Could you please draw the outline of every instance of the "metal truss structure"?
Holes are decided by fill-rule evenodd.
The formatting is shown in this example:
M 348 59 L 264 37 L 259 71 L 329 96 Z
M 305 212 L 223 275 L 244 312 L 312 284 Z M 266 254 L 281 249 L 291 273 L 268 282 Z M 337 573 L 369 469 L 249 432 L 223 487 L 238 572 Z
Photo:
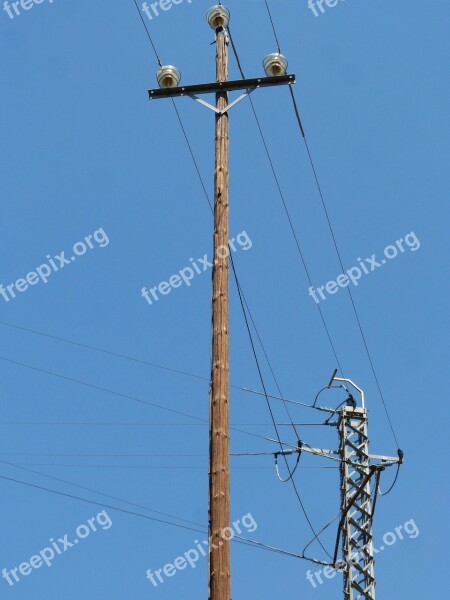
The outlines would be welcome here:
M 344 578 L 344 600 L 375 600 L 374 549 L 372 527 L 381 474 L 386 468 L 396 465 L 398 470 L 403 461 L 403 453 L 399 448 L 397 457 L 373 454 L 369 454 L 368 417 L 363 390 L 349 379 L 336 377 L 336 369 L 329 383 L 317 396 L 312 408 L 331 414 L 324 424 L 337 426 L 339 437 L 339 446 L 337 450 L 311 447 L 304 442 L 299 442 L 299 451 L 340 462 L 340 485 L 341 497 L 340 518 L 334 555 L 330 563 L 311 558 L 311 562 L 327 566 L 342 571 Z M 346 401 L 336 409 L 316 405 L 319 396 L 325 389 L 342 388 L 349 394 Z M 351 387 L 360 397 L 360 407 L 350 391 Z M 342 550 L 342 558 L 338 559 L 340 546 Z M 319 536 L 317 536 L 306 546 L 304 551 Z M 334 421 L 329 423 L 334 416 Z
M 340 441 L 341 467 L 341 517 L 340 530 L 342 541 L 344 584 L 344 600 L 375 599 L 374 559 L 372 525 L 374 503 L 372 497 L 370 480 L 374 470 L 370 463 L 369 450 L 367 409 L 363 408 L 357 408 L 356 403 L 342 408 L 339 420 L 338 428 Z

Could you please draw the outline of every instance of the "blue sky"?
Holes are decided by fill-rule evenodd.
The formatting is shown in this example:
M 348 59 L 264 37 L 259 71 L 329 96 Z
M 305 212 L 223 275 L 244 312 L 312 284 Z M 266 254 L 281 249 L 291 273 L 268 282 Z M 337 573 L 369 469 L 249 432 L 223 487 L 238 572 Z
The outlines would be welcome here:
M 135 401 L 130 397 L 208 419 L 208 382 L 4 325 L 10 324 L 208 378 L 210 331 L 210 271 L 150 305 L 141 296 L 142 287 L 152 288 L 212 250 L 211 216 L 171 102 L 148 102 L 147 89 L 155 86 L 156 61 L 132 1 L 46 0 L 12 18 L 0 10 L 1 117 L 0 124 L 2 202 L 0 283 L 7 287 L 64 251 L 70 263 L 7 300 L 0 295 L 1 460 L 206 525 L 208 431 L 203 423 Z M 272 0 L 273 13 L 283 51 L 297 76 L 296 95 L 346 269 L 414 232 L 421 248 L 402 253 L 362 279 L 353 291 L 380 381 L 406 460 L 395 492 L 378 502 L 374 539 L 413 519 L 421 534 L 398 541 L 376 557 L 377 593 L 384 599 L 438 597 L 443 585 L 448 485 L 444 477 L 447 403 L 444 355 L 447 349 L 448 129 L 448 80 L 443 61 L 449 50 L 446 28 L 450 9 L 445 0 L 344 0 L 316 18 L 305 0 Z M 231 113 L 230 234 L 248 233 L 251 249 L 238 248 L 235 257 L 238 274 L 285 397 L 310 403 L 336 367 L 305 276 L 248 102 L 243 103 Z M 154 588 L 144 574 L 160 568 L 193 547 L 199 534 L 107 509 L 111 524 L 11 586 L 1 578 L 2 598 L 198 598 L 207 596 L 207 559 Z M 0 478 L 0 569 L 12 570 L 50 544 L 104 510 L 101 502 L 152 516 L 156 514 L 2 463 L 0 475 L 101 503 L 97 506 Z M 315 288 L 337 278 L 340 269 L 286 88 L 256 91 L 253 98 Z M 298 553 L 312 536 L 289 485 L 279 483 L 269 457 L 232 457 L 232 519 L 251 513 L 259 526 L 249 537 Z M 233 544 L 233 597 L 332 599 L 342 594 L 340 576 L 314 588 L 306 579 L 307 562 Z M 186 0 L 148 22 L 163 62 L 177 65 L 186 84 L 214 80 L 213 34 L 203 17 L 211 2 Z M 370 447 L 374 453 L 395 454 L 395 446 L 345 290 L 321 302 L 345 373 L 364 388 L 370 415 Z M 262 75 L 261 60 L 276 48 L 262 0 L 229 0 L 233 35 L 247 76 Z M 295 478 L 314 526 L 319 529 L 339 511 L 338 470 L 320 468 L 327 461 L 306 456 Z M 176 101 L 208 192 L 212 192 L 214 122 L 211 113 L 185 98 Z M 231 381 L 235 386 L 261 390 L 234 285 L 231 294 Z M 264 399 L 232 388 L 231 419 L 243 429 L 271 437 L 273 433 Z M 230 443 L 234 452 L 273 451 L 271 443 L 233 431 Z M 336 430 L 304 426 L 301 435 L 311 445 L 337 446 Z M 296 406 L 292 414 L 298 422 L 320 422 L 316 414 Z M 91 235 L 89 246 L 72 262 L 74 244 Z M 271 394 L 277 391 L 264 361 L 264 377 Z M 334 548 L 335 529 L 323 536 L 326 548 Z M 278 422 L 287 422 L 281 406 L 273 404 Z M 282 426 L 285 442 L 296 443 L 292 432 Z M 394 472 L 388 472 L 382 486 L 387 489 Z M 240 76 L 231 58 L 231 77 Z

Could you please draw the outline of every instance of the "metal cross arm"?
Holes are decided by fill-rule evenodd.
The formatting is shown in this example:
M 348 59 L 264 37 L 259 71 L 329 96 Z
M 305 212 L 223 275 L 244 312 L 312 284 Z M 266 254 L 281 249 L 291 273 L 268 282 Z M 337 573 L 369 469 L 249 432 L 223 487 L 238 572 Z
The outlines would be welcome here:
M 340 456 L 341 452 L 339 450 L 335 450 L 319 448 L 315 448 L 308 446 L 304 446 L 302 449 L 304 452 L 327 458 L 334 458 L 334 456 Z M 376 460 L 382 463 L 379 465 L 372 465 L 376 467 L 381 466 L 391 466 L 391 464 L 397 464 L 402 462 L 402 458 L 382 455 L 372 454 L 367 454 L 367 458 L 371 460 Z M 291 453 L 297 452 L 299 450 L 292 450 Z M 352 461 L 348 461 L 350 465 Z
M 184 96 L 190 97 L 218 114 L 224 114 L 239 102 L 245 98 L 256 89 L 264 87 L 272 87 L 282 85 L 290 85 L 295 84 L 296 80 L 295 75 L 284 75 L 280 76 L 276 76 L 248 79 L 230 81 L 216 82 L 212 83 L 169 88 L 160 88 L 149 90 L 149 100 L 153 99 L 172 98 Z M 230 92 L 244 90 L 245 92 L 222 110 L 221 110 L 198 97 L 200 95 L 214 93 Z

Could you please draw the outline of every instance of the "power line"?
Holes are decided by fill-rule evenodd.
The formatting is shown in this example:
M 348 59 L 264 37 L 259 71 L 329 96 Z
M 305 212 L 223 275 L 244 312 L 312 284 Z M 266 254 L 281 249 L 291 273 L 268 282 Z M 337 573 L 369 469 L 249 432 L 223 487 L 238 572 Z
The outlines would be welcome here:
M 209 382 L 209 378 L 196 374 L 155 363 L 136 358 L 131 356 L 111 351 L 91 345 L 79 342 L 33 329 L 20 326 L 11 323 L 0 321 L 0 325 L 4 326 L 29 333 L 58 341 L 83 348 L 101 353 L 118 358 L 124 359 L 129 361 L 174 373 Z
M 126 394 L 119 392 L 80 380 L 59 374 L 54 372 L 39 368 L 17 361 L 15 361 L 6 357 L 0 356 L 0 360 L 38 372 L 55 377 L 90 388 L 117 396 L 125 399 L 156 408 L 181 416 L 207 423 L 207 419 L 202 418 L 179 410 L 173 409 Z
M 240 286 L 235 274 L 239 297 L 243 312 L 245 322 L 249 337 L 252 350 L 260 380 L 264 393 L 266 397 L 266 401 L 271 418 L 282 453 L 283 451 L 283 446 L 281 441 L 276 423 L 267 393 L 262 373 L 253 339 L 241 293 Z M 314 535 L 317 535 L 309 517 L 294 480 L 286 455 L 282 454 L 289 474 L 289 480 L 292 484 L 294 491 L 306 520 Z M 319 539 L 318 542 L 329 557 L 331 558 Z
M 52 376 L 75 383 L 136 402 L 196 420 L 206 422 L 207 420 L 193 415 L 172 409 L 131 396 L 79 380 L 65 376 L 16 361 L 0 356 L 0 360 Z M 264 436 L 259 435 L 252 432 L 247 432 L 238 428 L 231 428 L 235 431 L 274 443 L 278 443 L 282 450 L 282 446 L 286 446 L 297 447 L 281 441 L 275 423 L 274 423 L 277 435 L 277 440 L 273 440 Z M 314 534 L 316 533 L 307 515 L 302 501 L 294 481 L 291 480 L 298 499 L 307 520 Z M 250 337 L 253 350 L 254 348 L 253 339 L 250 332 Z M 259 365 L 259 361 L 257 361 L 258 369 L 262 376 Z M 286 465 L 290 473 L 286 457 L 284 457 L 286 461 Z M 266 388 L 262 379 L 263 387 Z M 274 417 L 271 409 L 269 410 Z M 249 330 L 248 320 L 247 325 Z M 268 403 L 267 395 L 266 399 Z
M 2 321 L 0 321 L 0 325 L 19 330 L 29 333 L 87 349 L 140 364 L 154 368 L 161 369 L 170 372 L 204 381 L 209 383 L 210 379 L 206 377 L 186 371 L 177 369 L 148 361 L 127 355 L 110 351 L 106 349 L 54 335 L 34 329 L 24 327 Z M 306 407 L 311 406 L 305 403 L 299 403 L 295 401 L 287 399 L 269 395 L 270 398 L 293 404 L 298 404 Z M 258 392 L 242 386 L 231 384 L 231 388 L 249 393 L 258 394 Z
M 24 363 L 0 356 L 0 360 L 19 366 L 38 372 L 49 375 L 93 389 L 111 394 L 131 401 L 150 406 L 181 416 L 201 421 L 205 421 L 205 419 L 180 411 L 173 409 L 135 397 L 93 384 L 88 383 L 81 380 L 62 375 L 49 371 L 28 365 Z
M 239 281 L 237 275 L 232 255 L 230 254 L 232 269 L 238 292 L 241 307 L 252 347 L 254 356 L 256 358 L 255 348 L 253 342 L 252 335 L 246 315 L 246 309 L 254 329 L 273 378 L 280 395 L 280 399 L 283 403 L 286 412 L 294 431 L 297 441 L 299 437 L 296 427 L 293 422 L 291 415 L 286 403 L 286 400 L 283 396 L 276 376 L 270 360 L 250 310 Z M 263 386 L 265 396 L 267 403 L 269 398 L 261 375 L 260 376 L 260 380 Z M 273 414 L 271 414 L 272 421 L 276 430 L 276 426 Z M 259 366 L 258 366 L 258 370 L 260 373 Z
M 321 529 L 318 534 L 319 536 L 327 530 L 339 517 L 341 513 L 339 512 L 339 513 Z M 314 537 L 304 548 L 302 552 L 303 556 L 304 555 L 309 546 L 318 538 Z
M 117 500 L 123 503 L 140 508 L 190 524 L 199 527 L 204 526 L 196 522 L 188 520 L 135 503 L 100 491 L 89 487 L 80 485 L 68 480 L 59 478 L 18 464 L 0 460 L 0 463 L 8 465 L 23 471 L 42 476 L 43 477 L 61 483 L 65 483 L 74 487 L 95 493 L 111 499 Z M 284 555 L 308 561 L 317 564 L 321 564 L 325 566 L 332 566 L 325 562 L 307 557 L 304 554 L 300 555 L 276 548 L 267 545 L 257 541 L 239 537 L 239 541 L 243 543 L 264 549 Z M 14 481 L 17 483 L 29 484 L 9 478 L 10 481 Z M 52 492 L 54 491 L 47 488 L 40 487 L 39 489 L 46 490 Z M 129 512 L 129 514 L 134 514 L 139 517 L 140 515 Z M 100 507 L 105 505 L 97 503 Z M 7 479 L 7 478 L 0 476 L 0 478 Z M 114 508 L 114 510 L 121 510 Z M 54 493 L 59 494 L 56 491 Z
M 131 465 L 127 464 L 123 465 L 113 464 L 79 464 L 57 463 L 39 463 L 19 462 L 15 465 L 26 466 L 53 467 L 54 468 L 76 468 L 99 469 L 151 470 L 201 470 L 207 473 L 208 469 L 208 465 L 168 465 L 164 466 L 150 465 Z M 247 471 L 272 470 L 272 466 L 251 465 L 249 466 L 232 466 L 231 470 L 243 470 Z M 308 466 L 304 467 L 300 466 L 298 470 L 306 470 L 338 469 L 338 467 L 312 467 Z
M 248 97 L 263 144 L 274 178 L 288 221 L 300 258 L 310 286 L 313 287 L 312 278 L 301 248 L 285 198 L 277 172 L 258 116 L 252 98 Z M 325 332 L 327 338 L 340 371 L 345 376 L 339 359 L 336 348 L 322 310 L 319 304 L 316 304 Z M 245 74 L 242 68 L 240 60 L 230 29 L 228 27 L 228 31 L 232 47 L 242 78 L 245 79 Z
M 291 98 L 293 103 L 294 110 L 301 134 L 304 141 L 310 163 L 330 232 L 342 272 L 345 273 L 343 262 L 332 223 L 319 180 L 318 175 L 303 125 L 301 120 L 300 113 L 293 88 L 289 86 Z M 393 424 L 375 367 L 363 328 L 359 313 L 352 293 L 348 285 L 347 289 L 357 323 L 369 362 L 390 428 L 398 449 L 399 444 Z M 279 51 L 281 53 L 275 26 L 267 0 L 265 0 L 265 4 Z
M 242 298 L 249 314 L 250 319 L 254 328 L 260 345 L 264 355 L 273 379 L 277 388 L 284 405 L 285 410 L 295 434 L 296 438 L 299 439 L 299 435 L 297 431 L 296 426 L 294 423 L 289 410 L 287 406 L 286 401 L 283 395 L 277 378 L 273 369 L 264 345 L 257 329 L 254 321 L 245 298 L 244 294 L 242 292 Z
M 201 524 L 175 516 L 169 513 L 160 511 L 119 497 L 85 486 L 41 472 L 19 464 L 3 460 L 0 460 L 0 463 L 32 474 L 41 476 L 47 479 L 61 483 L 67 484 L 73 487 L 94 493 L 110 499 L 116 500 L 134 507 L 144 509 L 157 514 L 197 526 L 202 526 Z
M 100 426 L 123 427 L 199 427 L 197 426 L 204 427 L 208 425 L 208 422 L 196 423 L 151 423 L 145 422 L 141 423 L 113 422 L 37 422 L 4 421 L 0 421 L 0 427 L 3 426 Z M 272 424 L 268 423 L 238 423 L 231 425 L 235 427 L 272 427 Z M 325 423 L 295 423 L 296 426 L 323 426 Z M 291 423 L 278 423 L 279 428 L 281 426 L 290 427 Z
M 58 491 L 12 478 L 0 475 L 0 479 L 43 491 L 71 499 L 77 500 L 86 503 L 97 506 L 108 508 L 115 511 L 174 527 L 199 533 L 206 534 L 207 530 L 203 527 L 202 529 L 186 526 L 176 523 L 142 514 L 106 504 L 90 500 L 77 496 Z M 308 560 L 313 563 L 328 565 L 328 563 L 324 563 L 293 553 L 273 547 L 258 541 L 238 536 L 234 536 L 233 541 L 249 546 L 258 548 L 299 559 Z
M 260 456 L 269 456 L 273 457 L 276 453 L 272 452 L 247 452 L 245 453 L 234 453 L 231 455 L 237 457 Z M 337 469 L 340 467 L 320 467 L 319 468 L 330 469 Z M 302 468 L 318 468 L 318 467 L 310 467 L 302 466 Z
M 114 453 L 99 454 L 93 453 L 63 453 L 29 452 L 9 452 L 7 453 L 0 453 L 0 456 L 31 456 L 54 457 L 72 457 L 101 458 L 105 457 L 138 458 L 172 458 L 187 457 L 191 458 L 198 457 L 206 457 L 206 454 L 174 454 L 152 453 L 136 454 L 130 453 L 126 454 Z
M 133 401 L 179 415 L 198 421 L 202 423 L 208 424 L 208 419 L 196 416 L 189 413 L 183 412 L 168 408 L 158 404 L 149 402 L 136 397 L 99 386 L 85 382 L 81 380 L 72 378 L 65 376 L 16 361 L 0 356 L 0 360 L 1 360 L 48 375 L 52 376 L 78 384 L 126 399 Z M 231 430 L 250 436 L 267 441 L 278 444 L 278 441 L 255 433 L 246 431 L 237 427 L 231 427 Z M 294 446 L 286 442 L 282 442 L 283 445 L 287 447 L 298 448 Z
M 399 462 L 397 465 L 396 473 L 393 482 L 389 488 L 386 492 L 382 492 L 379 486 L 380 485 L 377 485 L 380 496 L 386 497 L 388 495 L 392 492 L 396 485 L 400 473 L 400 469 L 403 462 Z
M 269 17 L 276 42 L 277 48 L 279 53 L 281 54 L 281 49 L 275 27 L 270 8 L 268 2 L 268 0 L 265 0 L 265 3 Z
M 296 116 L 305 145 L 312 170 L 323 208 L 334 246 L 342 272 L 345 273 L 342 257 L 339 248 L 334 230 L 319 180 L 316 168 L 312 156 L 304 128 L 301 122 L 300 115 L 294 92 L 290 85 L 291 95 Z M 399 444 L 390 414 L 384 396 L 379 379 L 369 347 L 358 310 L 352 293 L 348 285 L 347 290 L 363 343 L 376 384 L 393 437 L 399 449 Z
M 272 399 L 281 400 L 287 403 L 294 404 L 300 406 L 317 410 L 323 412 L 323 411 L 328 412 L 334 412 L 334 410 L 315 406 L 315 404 L 309 404 L 291 400 L 276 396 L 268 394 L 267 396 Z M 264 396 L 263 392 L 251 390 L 246 388 L 242 388 L 243 390 L 256 395 Z
M 0 456 L 40 457 L 83 458 L 206 458 L 210 455 L 204 454 L 179 454 L 147 453 L 143 454 L 133 453 L 124 454 L 116 453 L 106 453 L 101 454 L 97 453 L 75 453 L 21 452 L 8 452 L 6 453 L 0 453 Z M 266 452 L 246 453 L 240 452 L 238 453 L 230 453 L 230 456 L 234 457 L 253 456 L 273 456 L 274 452 Z
M 208 425 L 208 422 L 200 423 L 150 423 L 146 422 L 140 423 L 134 423 L 102 422 L 31 422 L 9 421 L 0 421 L 0 426 L 85 426 L 100 426 L 123 427 L 195 427 L 199 426 L 204 427 Z M 240 427 L 272 427 L 272 424 L 268 423 L 238 423 L 231 426 Z M 296 426 L 323 426 L 325 423 L 295 423 Z M 291 423 L 278 423 L 279 428 L 280 426 L 290 427 Z
M 211 212 L 213 215 L 214 210 L 201 174 L 199 166 L 197 161 L 191 144 L 185 128 L 175 102 L 172 98 L 172 103 L 178 120 L 184 137 L 187 145 L 196 171 L 202 187 L 203 191 Z
M 147 33 L 148 38 L 150 42 L 156 57 L 159 66 L 162 66 L 162 63 L 151 35 L 146 23 L 140 10 L 138 5 L 137 0 L 133 0 L 136 8 L 139 14 L 141 20 Z
M 138 513 L 103 503 L 101 503 L 63 492 L 44 487 L 1 475 L 0 474 L 0 479 L 20 484 L 32 488 L 51 493 L 93 505 L 104 507 L 123 513 L 135 516 L 156 522 L 191 531 L 203 533 L 205 532 L 200 529 L 179 524 Z

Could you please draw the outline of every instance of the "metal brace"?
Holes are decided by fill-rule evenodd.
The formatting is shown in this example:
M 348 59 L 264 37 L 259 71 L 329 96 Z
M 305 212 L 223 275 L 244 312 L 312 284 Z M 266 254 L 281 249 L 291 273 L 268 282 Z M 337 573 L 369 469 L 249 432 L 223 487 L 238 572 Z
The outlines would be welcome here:
M 232 108 L 240 102 L 251 94 L 257 87 L 253 87 L 247 89 L 245 93 L 240 96 L 235 100 L 229 104 L 227 106 L 224 110 L 219 110 L 217 108 L 194 94 L 188 94 L 188 98 L 189 97 L 194 100 L 218 114 L 222 115 L 228 112 Z

